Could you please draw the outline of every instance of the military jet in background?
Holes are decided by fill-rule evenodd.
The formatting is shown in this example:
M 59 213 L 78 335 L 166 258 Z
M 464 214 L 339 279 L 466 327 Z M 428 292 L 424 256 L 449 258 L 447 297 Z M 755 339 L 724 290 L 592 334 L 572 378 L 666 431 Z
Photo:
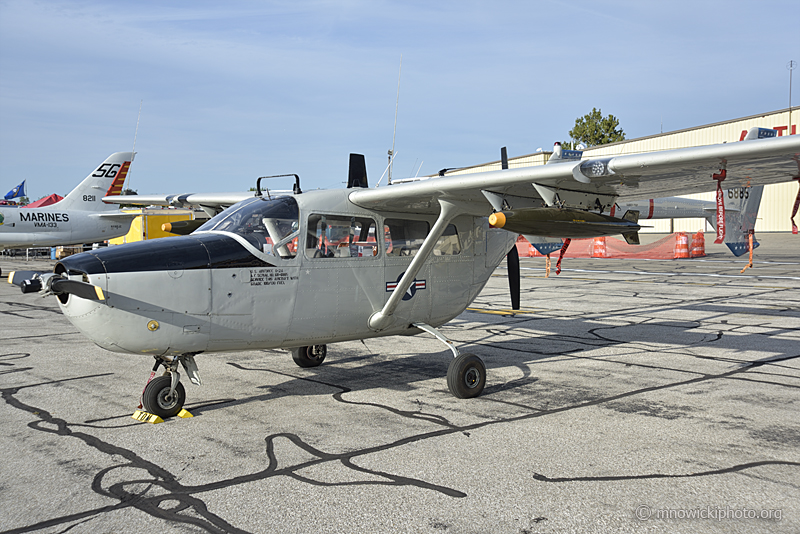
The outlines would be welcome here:
M 130 152 L 119 152 L 111 155 L 64 198 L 51 205 L 33 208 L 0 206 L 0 249 L 9 248 L 46 247 L 75 244 L 100 242 L 127 234 L 136 215 L 121 213 L 117 205 L 104 202 L 103 198 L 121 193 L 134 154 Z
M 489 227 L 489 217 L 501 212 L 507 220 L 519 220 L 528 234 L 540 235 L 535 220 L 541 220 L 543 195 L 558 199 L 558 208 L 575 217 L 554 227 L 558 236 L 608 235 L 616 227 L 619 233 L 636 233 L 637 222 L 609 216 L 597 227 L 584 217 L 592 210 L 602 212 L 627 201 L 715 190 L 715 176 L 726 175 L 726 187 L 735 188 L 788 181 L 800 177 L 800 137 L 792 136 L 640 154 L 592 158 L 576 162 L 454 176 L 369 189 L 363 156 L 351 154 L 348 189 L 302 192 L 296 174 L 293 193 L 279 196 L 263 193 L 259 177 L 254 195 L 224 210 L 189 235 L 127 244 L 70 256 L 57 263 L 52 274 L 12 273 L 8 282 L 20 284 L 23 291 L 56 296 L 63 314 L 87 337 L 107 350 L 155 357 L 154 374 L 162 365 L 165 372 L 149 381 L 141 397 L 146 411 L 166 418 L 179 413 L 187 397 L 178 371 L 181 364 L 194 384 L 201 383 L 195 356 L 212 352 L 281 348 L 289 349 L 299 367 L 320 366 L 331 343 L 383 336 L 429 333 L 442 342 L 455 356 L 447 371 L 447 388 L 458 398 L 478 397 L 486 382 L 486 367 L 477 355 L 462 352 L 436 328 L 458 316 L 475 299 L 505 255 L 514 247 L 518 232 Z

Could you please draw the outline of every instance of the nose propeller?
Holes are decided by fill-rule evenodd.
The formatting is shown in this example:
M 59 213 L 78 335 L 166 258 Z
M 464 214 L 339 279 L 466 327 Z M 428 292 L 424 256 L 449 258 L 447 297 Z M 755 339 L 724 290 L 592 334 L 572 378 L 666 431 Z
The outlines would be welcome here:
M 21 288 L 22 293 L 28 293 L 39 292 L 45 295 L 67 295 L 71 294 L 84 299 L 101 301 L 106 299 L 101 287 L 81 281 L 68 279 L 58 274 L 29 271 L 15 271 L 8 274 L 8 282 Z
M 506 256 L 509 285 L 512 307 L 513 310 L 520 310 L 520 269 L 518 249 L 515 244 Z M 507 152 L 507 147 L 501 147 L 501 167 L 504 171 L 509 168 Z
M 506 257 L 509 285 L 511 300 L 511 306 L 513 310 L 520 310 L 520 267 L 518 250 L 515 244 L 508 253 Z

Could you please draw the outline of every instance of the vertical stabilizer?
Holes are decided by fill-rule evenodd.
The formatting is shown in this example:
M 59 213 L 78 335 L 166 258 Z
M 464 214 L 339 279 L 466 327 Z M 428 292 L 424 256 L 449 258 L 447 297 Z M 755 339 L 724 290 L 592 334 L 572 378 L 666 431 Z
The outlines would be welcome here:
M 738 257 L 748 252 L 749 248 L 749 233 L 754 229 L 763 191 L 763 186 L 752 186 L 752 187 L 728 189 L 725 194 L 725 200 L 726 204 L 725 217 L 726 232 L 724 241 L 734 255 Z M 753 244 L 754 249 L 760 245 L 754 239 Z M 716 221 L 712 220 L 712 224 Z
M 72 209 L 95 212 L 108 211 L 114 211 L 119 209 L 118 205 L 105 203 L 101 200 L 105 196 L 112 196 L 121 194 L 128 171 L 134 155 L 132 152 L 118 152 L 110 156 L 101 164 L 62 200 L 57 203 L 60 209 Z

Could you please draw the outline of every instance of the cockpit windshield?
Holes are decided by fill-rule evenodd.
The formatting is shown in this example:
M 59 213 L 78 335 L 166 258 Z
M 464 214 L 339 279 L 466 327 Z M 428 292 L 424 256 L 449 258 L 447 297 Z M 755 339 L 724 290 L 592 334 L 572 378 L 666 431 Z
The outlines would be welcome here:
M 299 212 L 297 203 L 293 197 L 282 197 L 270 199 L 256 197 L 244 201 L 222 212 L 201 226 L 197 231 L 220 231 L 233 233 L 242 237 L 259 250 L 282 259 L 295 258 L 297 251 L 297 239 L 299 235 Z

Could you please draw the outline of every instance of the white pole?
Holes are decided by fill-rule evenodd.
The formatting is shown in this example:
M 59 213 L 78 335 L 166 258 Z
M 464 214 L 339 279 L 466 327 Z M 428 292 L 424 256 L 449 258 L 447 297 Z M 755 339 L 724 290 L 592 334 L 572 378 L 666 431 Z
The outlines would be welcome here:
M 392 183 L 392 172 L 393 160 L 395 153 L 395 145 L 396 129 L 397 117 L 399 102 L 399 95 L 400 83 L 402 68 L 402 55 L 401 53 L 399 73 L 398 76 L 398 81 L 397 94 L 395 115 L 393 133 L 393 137 L 392 148 L 389 154 L 388 182 L 390 186 Z

